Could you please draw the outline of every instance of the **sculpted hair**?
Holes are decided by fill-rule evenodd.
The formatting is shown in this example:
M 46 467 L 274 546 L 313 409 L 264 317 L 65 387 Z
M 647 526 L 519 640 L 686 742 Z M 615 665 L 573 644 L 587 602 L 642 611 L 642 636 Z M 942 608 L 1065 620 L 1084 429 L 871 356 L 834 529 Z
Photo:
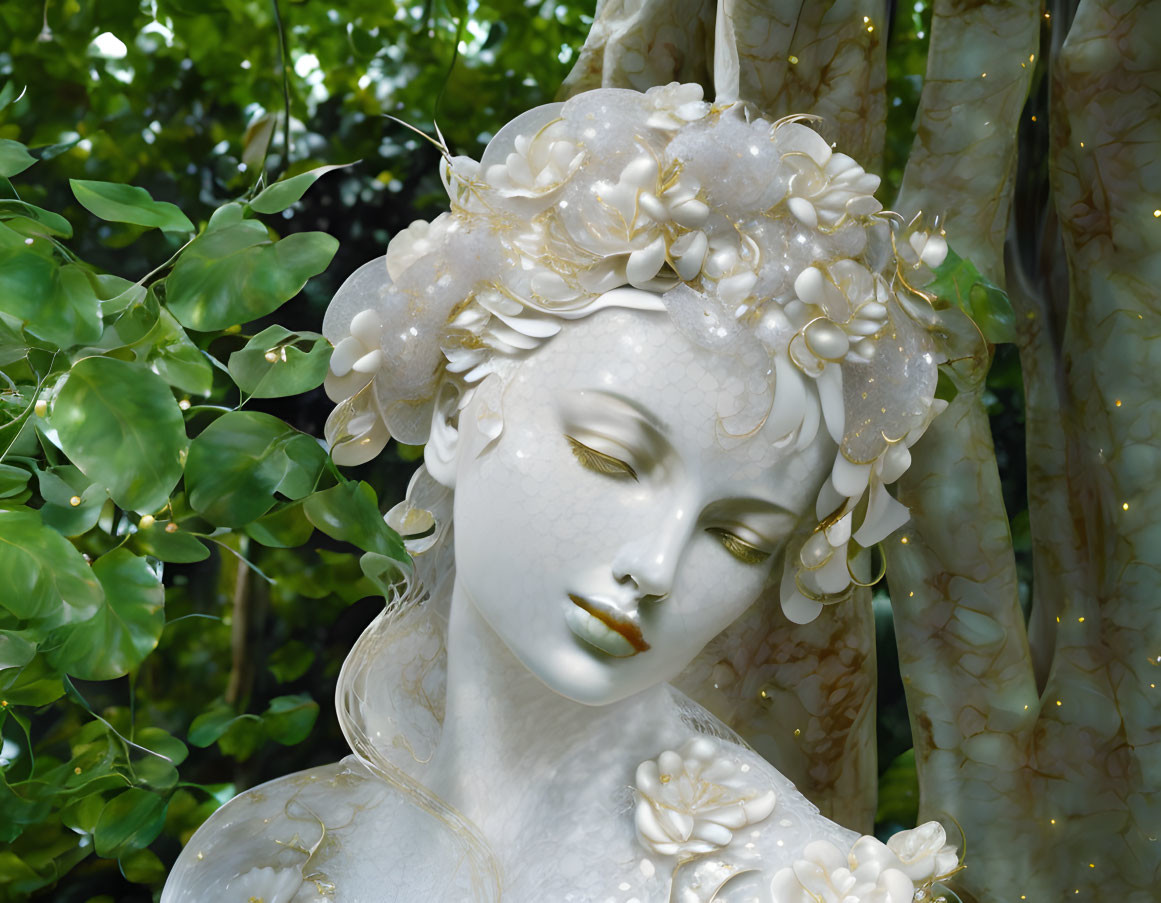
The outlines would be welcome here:
M 910 465 L 909 449 L 945 404 L 935 398 L 938 364 L 944 360 L 941 317 L 920 289 L 947 252 L 942 235 L 902 225 L 873 198 L 880 179 L 828 145 L 800 116 L 769 123 L 741 103 L 711 104 L 703 101 L 700 86 L 672 84 L 645 92 L 601 89 L 529 111 L 499 130 L 478 162 L 446 153 L 441 170 L 451 209 L 431 222 L 418 221 L 392 239 L 385 256 L 360 267 L 343 285 L 328 308 L 322 331 L 336 345 L 325 389 L 337 405 L 325 429 L 336 463 L 357 465 L 376 455 L 391 437 L 440 453 L 431 424 L 454 432 L 460 412 L 498 367 L 549 340 L 568 322 L 609 306 L 642 306 L 639 294 L 614 291 L 626 285 L 651 292 L 691 342 L 752 361 L 751 406 L 721 424 L 722 441 L 745 437 L 763 425 L 797 447 L 806 447 L 825 429 L 840 448 L 815 504 L 816 528 L 787 561 L 780 589 L 783 611 L 802 624 L 858 583 L 849 562 L 906 522 L 909 512 L 886 490 Z M 390 522 L 406 536 L 428 533 L 410 546 L 418 559 L 442 546 L 447 528 L 431 509 L 438 492 L 421 472 Z

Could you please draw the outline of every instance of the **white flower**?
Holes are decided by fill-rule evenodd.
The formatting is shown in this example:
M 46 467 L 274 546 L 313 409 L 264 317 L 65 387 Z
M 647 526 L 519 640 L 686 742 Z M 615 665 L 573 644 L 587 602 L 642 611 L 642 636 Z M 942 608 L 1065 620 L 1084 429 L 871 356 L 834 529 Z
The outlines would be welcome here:
M 688 281 L 696 278 L 706 257 L 709 240 L 701 230 L 709 215 L 709 208 L 698 196 L 701 186 L 694 178 L 662 168 L 658 159 L 650 149 L 640 146 L 640 154 L 622 168 L 617 182 L 601 181 L 594 185 L 597 207 L 569 223 L 570 236 L 577 246 L 597 258 L 597 262 L 581 275 L 581 282 L 588 292 L 599 294 L 627 283 L 639 288 L 663 288 L 653 283 L 669 259 L 680 277 Z
M 349 335 L 340 340 L 336 345 L 330 359 L 330 371 L 338 378 L 342 378 L 353 372 L 360 374 L 363 384 L 378 371 L 382 363 L 383 357 L 381 348 L 382 324 L 380 317 L 373 309 L 368 308 L 356 314 L 349 324 Z
M 841 362 L 852 348 L 865 359 L 874 354 L 874 342 L 870 339 L 886 325 L 888 314 L 886 303 L 891 291 L 881 277 L 872 275 L 867 268 L 853 260 L 841 259 L 828 265 L 807 267 L 795 278 L 794 287 L 799 304 L 788 305 L 787 314 L 791 321 L 802 323 L 801 331 L 789 345 L 789 356 L 803 372 L 817 377 L 827 361 Z
M 703 90 L 699 84 L 682 84 L 673 82 L 663 86 L 659 86 L 648 89 L 645 94 L 645 105 L 650 112 L 645 124 L 651 127 L 668 130 L 678 130 L 688 123 L 702 118 L 710 111 L 710 104 L 702 100 Z
M 911 234 L 908 239 L 908 243 L 919 260 L 912 265 L 917 266 L 921 263 L 933 269 L 939 267 L 945 260 L 949 251 L 946 239 L 940 234 L 931 234 L 924 231 Z
M 794 170 L 787 202 L 788 209 L 800 222 L 810 228 L 833 228 L 848 215 L 859 216 L 872 214 L 883 208 L 873 196 L 880 183 L 880 177 L 867 173 L 852 157 L 835 152 L 817 132 L 797 122 L 784 122 L 775 129 L 775 140 L 783 154 L 782 161 Z
M 805 846 L 802 857 L 776 873 L 771 882 L 771 895 L 774 903 L 912 903 L 915 891 L 914 883 L 898 867 L 899 863 L 888 849 L 873 837 L 865 836 L 858 840 L 845 858 L 834 845 L 826 841 L 815 841 Z
M 224 903 L 288 903 L 296 893 L 302 884 L 301 872 L 297 869 L 291 868 L 276 869 L 268 867 L 253 869 L 235 878 L 228 883 L 225 889 Z
M 416 261 L 437 249 L 439 240 L 447 231 L 454 221 L 452 214 L 444 213 L 431 222 L 417 220 L 393 236 L 388 245 L 386 257 L 387 270 L 392 281 L 398 281 L 403 272 Z
M 898 858 L 901 870 L 917 883 L 941 880 L 955 871 L 959 864 L 959 858 L 955 847 L 946 843 L 946 832 L 938 821 L 930 821 L 915 828 L 895 833 L 887 842 L 887 846 Z
M 585 148 L 563 136 L 564 124 L 559 119 L 532 136 L 520 135 L 514 140 L 514 149 L 501 164 L 489 165 L 484 177 L 502 198 L 541 198 L 558 189 L 573 176 L 585 158 Z
M 771 790 L 752 786 L 734 758 L 722 752 L 718 742 L 704 737 L 689 740 L 679 751 L 665 751 L 656 759 L 642 762 L 636 771 L 637 801 L 635 819 L 638 836 L 642 844 L 658 854 L 690 858 L 718 850 L 730 844 L 734 830 L 764 820 L 775 808 L 775 793 Z

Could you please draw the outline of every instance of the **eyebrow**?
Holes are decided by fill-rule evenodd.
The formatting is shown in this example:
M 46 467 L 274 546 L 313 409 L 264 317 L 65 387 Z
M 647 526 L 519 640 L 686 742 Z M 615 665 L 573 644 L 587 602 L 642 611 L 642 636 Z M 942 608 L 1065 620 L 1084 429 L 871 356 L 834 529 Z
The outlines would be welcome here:
M 637 417 L 663 437 L 667 437 L 669 433 L 668 425 L 654 414 L 632 398 L 616 392 L 601 388 L 584 389 L 580 394 L 585 394 L 589 393 L 602 396 L 629 407 Z
M 757 514 L 765 514 L 772 513 L 782 515 L 787 515 L 798 518 L 798 514 L 783 505 L 768 498 L 760 496 L 732 496 L 719 499 L 708 505 L 707 509 L 722 507 L 737 509 L 748 509 Z

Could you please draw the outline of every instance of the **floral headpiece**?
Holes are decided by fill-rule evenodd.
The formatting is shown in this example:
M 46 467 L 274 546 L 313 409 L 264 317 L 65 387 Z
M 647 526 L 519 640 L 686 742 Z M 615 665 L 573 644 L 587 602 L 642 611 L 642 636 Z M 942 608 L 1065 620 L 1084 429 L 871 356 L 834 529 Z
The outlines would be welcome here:
M 849 565 L 859 548 L 870 548 L 908 520 L 908 511 L 885 490 L 910 466 L 909 450 L 944 404 L 934 397 L 941 354 L 931 330 L 931 306 L 910 288 L 947 255 L 943 237 L 901 228 L 873 197 L 880 180 L 830 145 L 798 116 L 772 123 L 751 115 L 746 105 L 705 103 L 700 86 L 672 84 L 645 92 L 602 88 L 528 111 L 500 130 L 478 161 L 446 154 L 441 171 L 452 209 L 429 223 L 418 221 L 391 239 L 386 255 L 359 268 L 338 291 L 327 312 L 322 330 L 335 346 L 325 390 L 338 403 L 325 430 L 336 463 L 359 464 L 377 455 L 391 436 L 414 445 L 426 441 L 437 402 L 451 417 L 500 359 L 532 349 L 559 331 L 563 320 L 583 317 L 609 304 L 605 294 L 625 284 L 657 293 L 680 330 L 701 347 L 732 352 L 761 348 L 770 366 L 756 375 L 766 400 L 758 426 L 772 419 L 785 443 L 805 447 L 825 427 L 841 450 L 815 504 L 819 526 L 788 562 L 781 588 L 782 606 L 792 620 L 805 623 L 857 581 Z M 721 427 L 726 438 L 752 432 L 752 424 Z

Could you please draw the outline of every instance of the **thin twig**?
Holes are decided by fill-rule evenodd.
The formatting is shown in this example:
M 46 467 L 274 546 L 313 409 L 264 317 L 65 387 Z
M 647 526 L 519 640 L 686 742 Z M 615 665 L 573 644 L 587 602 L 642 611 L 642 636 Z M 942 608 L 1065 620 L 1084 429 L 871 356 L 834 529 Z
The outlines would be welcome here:
M 251 624 L 252 620 L 250 582 L 250 571 L 240 559 L 237 563 L 234 585 L 231 639 L 232 663 L 225 697 L 227 704 L 236 705 L 249 693 L 252 673 L 252 657 L 250 647 Z
M 289 169 L 291 150 L 290 127 L 291 106 L 288 70 L 287 66 L 289 54 L 284 25 L 278 0 L 271 0 L 278 32 L 279 44 L 279 58 L 281 71 L 284 102 L 283 144 L 284 143 L 282 166 L 284 173 Z

